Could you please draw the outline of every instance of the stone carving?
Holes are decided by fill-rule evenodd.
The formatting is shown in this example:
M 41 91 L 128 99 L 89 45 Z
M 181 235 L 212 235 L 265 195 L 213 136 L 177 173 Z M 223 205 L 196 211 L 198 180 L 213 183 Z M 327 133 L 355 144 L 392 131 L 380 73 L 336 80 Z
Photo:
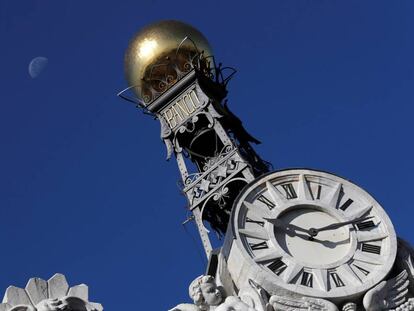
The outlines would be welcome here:
M 407 301 L 396 308 L 394 309 L 390 309 L 390 311 L 410 311 L 414 310 L 414 298 L 411 298 L 407 300 Z
M 242 301 L 239 297 L 235 296 L 230 296 L 225 299 L 225 301 L 218 306 L 210 306 L 209 309 L 204 309 L 206 310 L 223 311 L 258 311 Z M 203 309 L 201 309 L 195 305 L 191 304 L 182 304 L 178 305 L 174 308 L 168 311 L 199 311 Z
M 24 289 L 13 286 L 7 288 L 3 301 L 0 305 L 0 311 L 103 311 L 102 305 L 88 301 L 88 288 L 85 284 L 69 287 L 64 275 L 60 274 L 56 274 L 47 281 L 39 278 L 31 278 Z
M 223 301 L 223 297 L 221 292 L 215 282 L 215 278 L 211 276 L 204 276 L 202 275 L 195 279 L 190 285 L 189 290 L 189 294 L 191 298 L 192 298 L 194 302 L 202 311 L 207 310 L 212 306 L 217 306 Z
M 408 278 L 410 282 L 409 288 L 411 293 L 414 294 L 414 252 L 412 248 L 409 243 L 400 238 L 398 238 L 398 249 L 397 256 L 395 264 L 395 268 L 400 270 L 404 270 L 405 269 L 408 273 Z
M 266 291 L 253 281 L 249 279 L 249 285 L 239 291 L 239 296 L 229 296 L 224 299 L 223 291 L 216 285 L 215 278 L 211 276 L 202 276 L 197 277 L 190 285 L 189 290 L 189 294 L 195 304 L 181 304 L 168 311 L 261 311 L 338 311 L 338 308 L 332 303 L 326 300 L 307 297 L 295 298 L 296 297 L 274 295 L 270 297 Z
M 224 294 L 222 289 L 217 285 L 214 277 L 201 275 L 192 282 L 189 287 L 189 294 L 195 304 L 180 304 L 169 311 L 208 311 L 212 310 L 217 311 L 266 311 L 268 310 L 254 308 L 255 304 L 254 296 L 254 292 L 244 291 L 243 297 L 247 300 L 247 303 L 237 296 L 230 296 L 224 299 Z M 272 309 L 268 311 L 274 311 Z
M 355 303 L 349 302 L 351 303 L 347 303 L 342 307 L 342 311 L 357 311 L 357 305 Z
M 308 297 L 303 297 L 299 298 L 282 296 L 275 295 L 270 297 L 269 302 L 275 310 L 280 311 L 290 311 L 294 310 L 301 311 L 338 311 L 336 305 L 326 300 Z
M 402 272 L 392 279 L 380 282 L 380 283 L 366 293 L 363 299 L 363 304 L 366 311 L 376 311 L 389 310 L 398 307 L 405 302 L 408 291 L 409 282 L 408 278 L 408 274 L 406 270 L 403 270 Z
M 192 304 L 183 303 L 185 304 L 180 304 L 173 308 L 168 311 L 200 311 L 200 310 L 196 305 Z
M 244 302 L 250 307 L 257 311 L 273 311 L 273 307 L 269 303 L 269 296 L 267 292 L 258 284 L 252 280 L 250 278 L 247 286 L 243 288 L 239 291 L 238 295 L 243 302 Z
M 271 295 L 258 284 L 250 279 L 247 285 L 239 290 L 236 295 L 231 295 L 226 297 L 224 289 L 217 285 L 214 277 L 201 275 L 192 282 L 189 288 L 189 295 L 195 304 L 180 304 L 169 311 L 284 311 L 339 311 L 338 306 L 331 302 L 325 299 L 291 295 L 287 293 Z M 411 255 L 411 248 L 408 248 L 406 253 L 402 252 L 400 263 L 396 263 L 395 269 L 404 264 L 408 270 L 405 269 L 395 277 L 381 282 L 367 292 L 363 298 L 362 302 L 363 306 L 352 301 L 345 303 L 342 307 L 341 311 L 414 311 L 414 299 L 409 291 L 409 288 L 414 271 L 414 261 Z M 30 309 L 22 309 L 22 311 L 33 311 Z M 19 309 L 12 311 L 21 311 Z
M 201 275 L 192 282 L 189 287 L 189 295 L 194 302 L 194 305 L 188 304 L 181 304 L 170 310 L 171 311 L 206 311 L 211 310 L 219 305 L 223 302 L 223 295 L 221 291 L 217 285 L 214 277 L 210 276 Z
M 224 303 L 220 304 L 215 310 L 216 311 L 255 311 L 257 310 L 251 307 L 247 304 L 242 301 L 239 297 L 235 296 L 230 296 L 225 299 Z

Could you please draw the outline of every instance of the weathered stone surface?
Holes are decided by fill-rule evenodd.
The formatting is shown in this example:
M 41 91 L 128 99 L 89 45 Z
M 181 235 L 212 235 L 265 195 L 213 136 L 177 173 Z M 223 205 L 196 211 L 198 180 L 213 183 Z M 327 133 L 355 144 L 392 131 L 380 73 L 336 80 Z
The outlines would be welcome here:
M 86 301 L 88 301 L 88 286 L 84 284 L 79 284 L 81 285 L 74 286 L 69 289 L 69 291 L 68 296 L 72 296 L 80 298 Z
M 44 300 L 48 298 L 48 285 L 46 281 L 40 278 L 31 278 L 28 282 L 25 289 L 31 300 L 34 305 L 35 305 Z
M 20 304 L 25 305 L 31 305 L 31 302 L 25 290 L 14 286 L 9 286 L 6 291 L 5 295 L 3 299 L 3 303 L 7 303 L 13 306 L 20 305 Z
M 90 305 L 94 307 L 97 311 L 103 311 L 103 306 L 99 303 L 90 303 Z
M 56 274 L 47 281 L 39 278 L 33 278 L 28 281 L 25 289 L 19 288 L 11 285 L 6 291 L 3 301 L 0 305 L 0 311 L 81 311 L 103 311 L 102 305 L 98 303 L 93 303 L 88 301 L 88 286 L 84 284 L 77 285 L 70 288 L 64 275 L 60 274 Z
M 0 311 L 7 311 L 11 309 L 11 305 L 10 305 L 6 303 L 1 303 L 0 306 Z
M 49 298 L 54 299 L 52 298 L 57 298 L 65 296 L 68 293 L 69 287 L 68 283 L 64 275 L 60 274 L 55 274 L 53 277 L 48 280 L 48 288 Z

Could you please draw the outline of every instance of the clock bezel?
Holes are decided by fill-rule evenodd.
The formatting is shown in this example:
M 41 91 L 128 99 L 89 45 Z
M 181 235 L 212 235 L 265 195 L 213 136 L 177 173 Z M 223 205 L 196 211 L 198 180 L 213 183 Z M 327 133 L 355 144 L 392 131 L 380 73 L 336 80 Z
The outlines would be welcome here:
M 294 168 L 274 171 L 259 177 L 244 187 L 234 202 L 233 209 L 230 220 L 233 234 L 235 238 L 234 242 L 241 251 L 238 252 L 249 265 L 249 273 L 251 277 L 263 285 L 265 289 L 274 294 L 281 288 L 288 291 L 303 295 L 317 297 L 332 299 L 339 299 L 351 296 L 355 297 L 361 295 L 384 279 L 392 269 L 397 253 L 397 239 L 394 227 L 387 214 L 379 202 L 375 200 L 371 194 L 351 181 L 335 174 L 319 170 L 304 168 Z M 324 291 L 318 288 L 311 288 L 294 284 L 289 284 L 285 282 L 278 276 L 262 265 L 255 262 L 249 251 L 241 238 L 238 230 L 239 222 L 239 215 L 242 205 L 246 198 L 252 191 L 256 191 L 262 185 L 268 181 L 293 174 L 298 175 L 303 174 L 306 176 L 320 176 L 339 183 L 344 184 L 363 195 L 370 202 L 388 231 L 389 247 L 387 252 L 388 256 L 379 270 L 375 272 L 375 275 L 360 285 L 351 287 L 349 286 Z

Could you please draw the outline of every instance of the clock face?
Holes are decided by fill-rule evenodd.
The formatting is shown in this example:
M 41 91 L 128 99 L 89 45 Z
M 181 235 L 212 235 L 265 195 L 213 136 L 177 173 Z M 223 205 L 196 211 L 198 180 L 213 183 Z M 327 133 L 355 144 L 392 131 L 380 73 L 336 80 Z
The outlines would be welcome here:
M 241 250 L 243 257 L 261 273 L 266 275 L 267 283 L 306 295 L 329 298 L 337 298 L 361 294 L 385 278 L 391 269 L 396 256 L 396 236 L 392 223 L 380 205 L 368 193 L 349 181 L 328 173 L 311 170 L 284 170 L 261 177 L 245 188 L 236 201 L 232 217 L 235 242 Z

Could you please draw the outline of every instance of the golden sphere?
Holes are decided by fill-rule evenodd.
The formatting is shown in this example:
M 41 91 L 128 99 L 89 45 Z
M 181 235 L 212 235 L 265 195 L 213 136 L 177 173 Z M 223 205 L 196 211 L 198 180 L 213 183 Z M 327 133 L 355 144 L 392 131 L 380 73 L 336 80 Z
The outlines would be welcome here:
M 151 102 L 153 92 L 163 92 L 170 86 L 180 79 L 180 74 L 190 70 L 191 65 L 191 58 L 202 52 L 205 57 L 212 55 L 212 50 L 207 40 L 198 30 L 191 26 L 179 21 L 167 20 L 155 23 L 147 26 L 137 33 L 130 42 L 126 52 L 124 62 L 126 79 L 130 87 L 134 86 L 133 90 L 137 96 L 147 102 Z M 192 40 L 183 41 L 187 37 Z

